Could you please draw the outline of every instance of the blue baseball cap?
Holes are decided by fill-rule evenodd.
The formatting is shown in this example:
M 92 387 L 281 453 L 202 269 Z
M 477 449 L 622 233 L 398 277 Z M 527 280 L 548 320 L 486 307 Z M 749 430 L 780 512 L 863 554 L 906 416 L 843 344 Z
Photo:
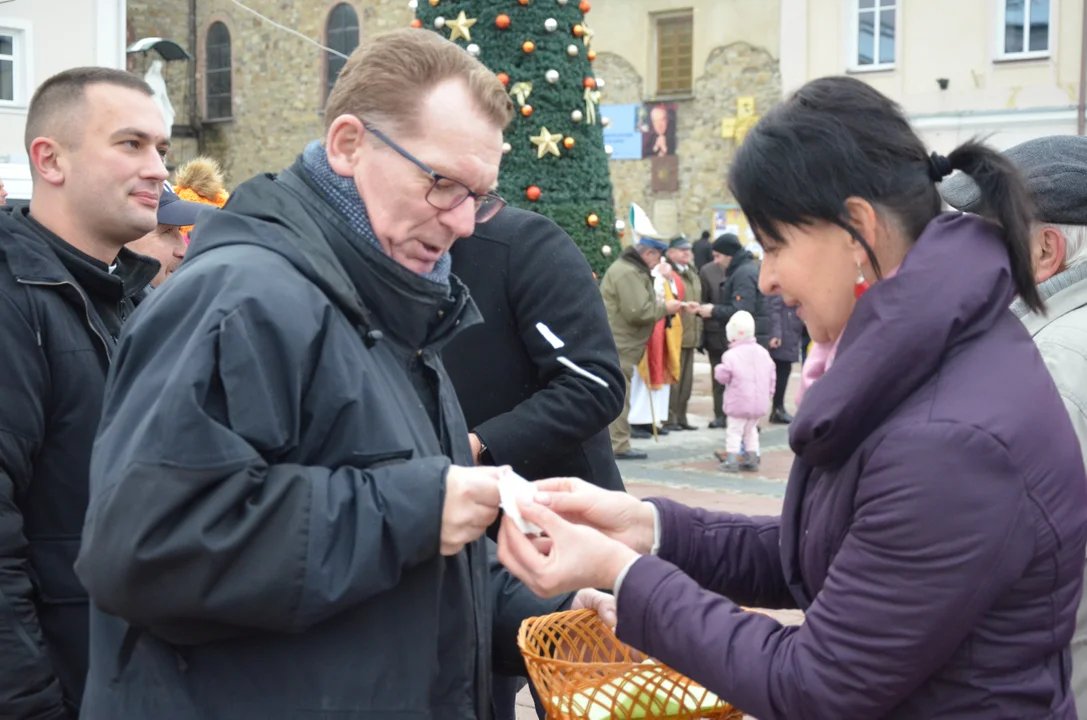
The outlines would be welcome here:
M 160 197 L 157 215 L 158 223 L 177 226 L 187 226 L 195 224 L 200 212 L 213 206 L 181 199 L 168 183 L 165 183 Z
M 637 244 L 649 247 L 663 252 L 668 249 L 668 243 L 648 237 L 643 236 L 638 239 Z

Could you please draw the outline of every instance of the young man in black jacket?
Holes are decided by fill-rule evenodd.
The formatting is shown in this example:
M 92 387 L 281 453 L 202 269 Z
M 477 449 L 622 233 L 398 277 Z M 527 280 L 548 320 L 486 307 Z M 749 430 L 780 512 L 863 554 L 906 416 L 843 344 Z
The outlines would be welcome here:
M 87 671 L 88 598 L 72 568 L 77 555 L 88 498 L 88 472 L 94 435 L 100 418 L 106 377 L 120 331 L 159 265 L 123 247 L 156 227 L 158 198 L 168 174 L 163 161 L 168 139 L 164 121 L 145 81 L 129 73 L 102 68 L 76 68 L 51 77 L 37 89 L 28 109 L 25 143 L 31 165 L 33 196 L 29 205 L 0 213 L 0 591 L 0 716 L 6 720 L 51 720 L 76 717 Z

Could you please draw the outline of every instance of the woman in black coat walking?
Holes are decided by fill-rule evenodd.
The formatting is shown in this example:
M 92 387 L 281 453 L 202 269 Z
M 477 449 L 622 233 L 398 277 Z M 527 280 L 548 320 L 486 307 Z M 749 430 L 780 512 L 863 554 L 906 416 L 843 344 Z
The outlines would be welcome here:
M 767 295 L 766 299 L 770 318 L 770 329 L 769 352 L 776 365 L 777 374 L 770 423 L 789 424 L 793 417 L 785 411 L 784 404 L 785 393 L 793 364 L 799 359 L 804 328 L 803 322 L 797 315 L 795 309 L 787 306 L 780 295 Z

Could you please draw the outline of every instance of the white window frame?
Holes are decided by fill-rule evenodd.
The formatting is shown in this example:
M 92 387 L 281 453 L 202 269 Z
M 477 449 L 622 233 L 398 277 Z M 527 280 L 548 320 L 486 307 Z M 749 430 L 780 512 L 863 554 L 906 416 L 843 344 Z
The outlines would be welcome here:
M 1047 49 L 1042 51 L 1005 52 L 1005 40 L 1007 0 L 996 0 L 996 45 L 994 57 L 995 61 L 1009 61 L 1039 59 L 1045 59 L 1053 56 L 1056 34 L 1054 30 L 1057 23 L 1057 0 L 1049 0 L 1049 21 L 1047 43 Z M 1029 25 L 1031 0 L 1024 0 L 1025 10 L 1024 26 L 1028 44 L 1029 42 Z
M 859 41 L 859 15 L 861 11 L 859 0 L 847 0 L 848 16 L 849 40 L 846 44 L 848 55 L 846 62 L 846 67 L 850 73 L 882 72 L 896 70 L 902 50 L 901 34 L 902 6 L 906 0 L 894 0 L 895 26 L 895 46 L 894 61 L 887 63 L 876 62 L 870 65 L 862 65 L 858 63 Z M 880 10 L 879 5 L 879 0 L 875 0 L 877 6 L 874 10 L 877 24 L 875 57 L 879 58 L 879 41 L 878 26 Z
M 33 44 L 32 23 L 26 20 L 15 18 L 0 17 L 0 34 L 12 36 L 13 40 L 13 100 L 0 100 L 0 110 L 9 109 L 26 109 L 29 104 L 31 90 L 34 86 L 33 59 Z

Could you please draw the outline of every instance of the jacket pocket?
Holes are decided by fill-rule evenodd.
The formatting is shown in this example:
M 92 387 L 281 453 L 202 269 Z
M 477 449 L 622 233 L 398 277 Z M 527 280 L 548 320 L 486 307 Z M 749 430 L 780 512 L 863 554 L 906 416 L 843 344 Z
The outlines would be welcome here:
M 351 458 L 350 465 L 359 469 L 375 469 L 390 465 L 409 461 L 413 458 L 414 450 L 410 448 L 406 449 L 400 449 L 374 453 L 354 453 Z

